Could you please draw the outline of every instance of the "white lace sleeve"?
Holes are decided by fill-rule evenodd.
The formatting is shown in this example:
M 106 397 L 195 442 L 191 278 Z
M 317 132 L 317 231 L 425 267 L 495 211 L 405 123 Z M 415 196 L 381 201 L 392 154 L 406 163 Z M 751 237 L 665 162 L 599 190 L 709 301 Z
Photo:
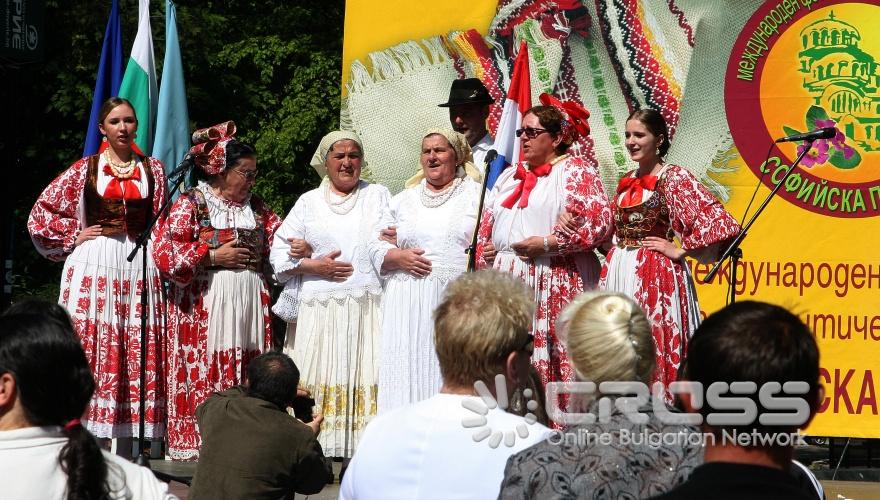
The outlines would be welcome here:
M 294 275 L 289 272 L 301 265 L 302 259 L 295 259 L 288 254 L 290 247 L 288 239 L 293 238 L 305 239 L 305 227 L 304 223 L 307 201 L 307 194 L 300 197 L 300 198 L 285 218 L 282 224 L 274 235 L 270 252 L 269 259 L 274 271 L 276 280 L 280 283 L 287 283 Z
M 399 204 L 399 198 L 404 193 L 400 193 L 391 199 L 390 203 L 387 204 L 382 211 L 382 214 L 373 230 L 373 238 L 368 247 L 369 256 L 376 273 L 383 278 L 387 277 L 382 272 L 382 268 L 387 252 L 391 249 L 396 247 L 385 241 L 379 239 L 380 231 L 391 226 L 398 226 L 397 221 L 396 210 Z

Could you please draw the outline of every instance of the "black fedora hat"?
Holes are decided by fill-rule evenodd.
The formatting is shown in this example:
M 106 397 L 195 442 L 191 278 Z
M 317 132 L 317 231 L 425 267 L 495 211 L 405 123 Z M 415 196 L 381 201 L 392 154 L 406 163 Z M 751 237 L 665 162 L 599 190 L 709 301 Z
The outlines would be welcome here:
M 478 78 L 455 79 L 452 83 L 448 102 L 437 105 L 440 107 L 449 107 L 464 104 L 492 104 L 495 102 L 490 95 L 486 88 Z

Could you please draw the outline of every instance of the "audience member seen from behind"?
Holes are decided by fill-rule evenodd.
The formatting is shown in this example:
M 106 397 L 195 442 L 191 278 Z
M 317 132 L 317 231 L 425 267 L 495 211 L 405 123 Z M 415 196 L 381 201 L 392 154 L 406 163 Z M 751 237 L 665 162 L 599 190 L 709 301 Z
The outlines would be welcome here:
M 778 306 L 754 301 L 745 301 L 728 306 L 707 318 L 698 328 L 689 346 L 684 378 L 702 384 L 704 389 L 716 382 L 745 381 L 754 382 L 758 389 L 769 383 L 799 382 L 806 385 L 807 394 L 782 391 L 776 398 L 803 398 L 809 414 L 789 425 L 763 425 L 757 422 L 735 426 L 717 426 L 706 423 L 708 413 L 724 413 L 708 404 L 696 407 L 691 395 L 686 393 L 680 395 L 686 411 L 703 414 L 703 430 L 715 437 L 706 443 L 704 464 L 696 468 L 686 482 L 658 499 L 698 499 L 711 498 L 715 500 L 742 499 L 807 500 L 815 497 L 815 492 L 803 488 L 791 474 L 794 437 L 795 431 L 808 425 L 825 393 L 819 382 L 819 353 L 813 334 L 797 316 Z M 779 413 L 792 414 L 791 409 L 768 411 L 757 396 L 751 396 L 760 415 Z M 738 438 L 759 439 L 746 445 L 739 439 L 731 439 L 735 432 Z
M 546 438 L 550 431 L 528 414 L 524 418 L 497 407 L 489 409 L 475 391 L 475 382 L 483 380 L 498 401 L 511 401 L 511 410 L 527 411 L 529 393 L 519 389 L 527 384 L 533 339 L 529 333 L 534 307 L 529 290 L 516 279 L 496 271 L 485 270 L 460 276 L 448 286 L 435 314 L 435 344 L 443 380 L 440 393 L 428 399 L 378 416 L 368 426 L 342 482 L 339 499 L 417 499 L 436 498 L 474 499 L 496 498 L 505 462 L 510 455 Z M 503 442 L 493 441 L 488 432 L 506 437 Z M 476 442 L 473 436 L 482 432 L 486 438 Z
M 248 367 L 248 382 L 246 386 L 237 386 L 209 397 L 196 411 L 202 438 L 201 454 L 189 495 L 191 500 L 224 498 L 228 500 L 241 499 L 255 500 L 266 499 L 293 498 L 294 493 L 309 495 L 320 492 L 329 478 L 322 449 L 316 438 L 323 418 L 319 414 L 307 425 L 286 413 L 296 397 L 300 375 L 297 367 L 287 355 L 276 352 L 268 352 L 252 360 Z
M 598 398 L 580 399 L 573 397 L 567 415 L 548 407 L 552 417 L 570 424 L 564 431 L 513 456 L 508 460 L 500 495 L 502 499 L 551 498 L 558 492 L 559 484 L 565 484 L 570 498 L 644 498 L 664 492 L 682 482 L 701 461 L 702 453 L 697 427 L 662 423 L 654 413 L 650 400 L 638 407 L 638 412 L 646 416 L 645 423 L 635 423 L 612 402 L 607 422 L 600 418 L 596 423 L 565 422 L 565 418 L 587 413 L 598 416 L 602 413 Z M 557 325 L 567 342 L 567 350 L 577 380 L 597 383 L 617 381 L 649 382 L 654 368 L 654 345 L 650 325 L 644 313 L 629 297 L 615 293 L 587 292 L 577 297 L 560 315 Z M 680 436 L 674 443 L 646 441 L 644 435 Z M 629 443 L 620 439 L 622 435 L 635 436 Z M 608 446 L 602 440 L 606 436 L 614 437 Z
M 95 388 L 85 354 L 72 329 L 69 318 L 64 317 L 57 304 L 45 304 L 41 311 L 38 304 L 30 302 L 0 316 L 0 470 L 2 474 L 2 499 L 28 499 L 32 498 L 65 500 L 106 498 L 113 499 L 176 499 L 167 492 L 167 485 L 156 479 L 150 471 L 100 449 L 93 435 L 83 427 L 79 419 L 85 412 Z

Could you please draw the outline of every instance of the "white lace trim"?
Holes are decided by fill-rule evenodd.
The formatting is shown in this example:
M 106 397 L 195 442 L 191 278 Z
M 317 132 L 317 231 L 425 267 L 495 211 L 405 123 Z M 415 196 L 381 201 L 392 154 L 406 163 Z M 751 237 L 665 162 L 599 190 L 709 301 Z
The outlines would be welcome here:
M 271 308 L 272 312 L 287 322 L 295 322 L 298 316 L 300 300 L 299 299 L 298 288 L 292 289 L 284 289 L 279 296 L 278 300 Z
M 210 185 L 201 180 L 197 187 L 204 195 L 212 225 L 217 229 L 226 229 L 230 228 L 239 229 L 253 229 L 257 226 L 254 214 L 250 204 L 251 198 L 250 192 L 241 204 L 231 202 L 215 195 Z
M 272 312 L 282 319 L 288 322 L 296 321 L 301 307 L 305 305 L 324 304 L 332 300 L 340 302 L 350 299 L 360 302 L 367 296 L 380 297 L 383 291 L 381 286 L 377 284 L 369 284 L 360 286 L 339 288 L 334 290 L 302 295 L 298 289 L 285 289 L 279 296 L 278 300 L 272 308 Z
M 431 279 L 429 280 L 451 281 L 466 271 L 466 266 L 457 267 L 439 266 L 432 266 L 432 273 L 423 278 L 414 276 L 404 271 L 396 271 L 388 275 L 388 279 L 398 281 L 409 281 Z

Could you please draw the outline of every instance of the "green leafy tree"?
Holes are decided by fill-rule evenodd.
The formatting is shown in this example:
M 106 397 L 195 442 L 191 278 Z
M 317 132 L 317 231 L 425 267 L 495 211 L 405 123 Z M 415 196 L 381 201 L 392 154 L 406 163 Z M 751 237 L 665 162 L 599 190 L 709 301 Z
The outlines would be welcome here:
M 238 137 L 257 146 L 260 175 L 254 189 L 283 217 L 301 193 L 315 186 L 319 180 L 308 164 L 321 135 L 338 126 L 344 1 L 212 1 L 184 0 L 176 2 L 191 128 L 207 126 L 231 119 L 238 124 Z M 110 1 L 66 2 L 47 0 L 45 4 L 45 59 L 36 64 L 3 66 L 2 102 L 8 130 L 0 153 L 9 170 L 17 172 L 15 184 L 5 183 L 5 212 L 13 223 L 10 238 L 14 260 L 14 295 L 37 295 L 57 299 L 61 265 L 50 263 L 35 252 L 25 227 L 28 214 L 40 192 L 54 178 L 81 155 L 105 25 L 110 6 Z M 124 52 L 128 54 L 137 28 L 137 0 L 120 0 Z M 164 1 L 153 1 L 151 21 L 159 75 L 164 51 Z

